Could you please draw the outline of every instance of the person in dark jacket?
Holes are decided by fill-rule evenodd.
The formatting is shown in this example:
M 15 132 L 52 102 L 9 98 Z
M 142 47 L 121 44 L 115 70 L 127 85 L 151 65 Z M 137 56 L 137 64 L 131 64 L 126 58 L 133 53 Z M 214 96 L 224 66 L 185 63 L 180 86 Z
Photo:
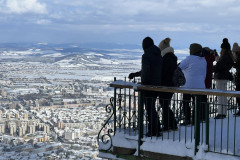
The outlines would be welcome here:
M 203 58 L 204 56 L 207 63 L 207 69 L 205 81 L 205 88 L 207 89 L 211 89 L 212 87 L 213 72 L 214 70 L 213 62 L 219 57 L 216 51 L 217 50 L 212 50 L 208 47 L 204 47 L 202 50 Z M 208 108 L 209 110 L 208 104 L 208 100 L 207 95 L 201 95 L 201 101 L 202 99 L 201 105 L 200 112 L 201 110 L 200 119 L 201 121 L 205 121 L 206 119 L 206 114 L 205 112 Z
M 214 78 L 216 81 L 216 89 L 227 90 L 227 82 L 233 78 L 230 72 L 230 70 L 233 66 L 234 61 L 233 60 L 233 56 L 231 51 L 231 47 L 229 43 L 227 38 L 225 38 L 224 37 L 223 42 L 221 45 L 220 57 L 218 61 L 214 67 Z M 219 96 L 218 99 L 218 113 L 215 119 L 222 119 L 226 117 L 227 111 L 227 97 Z
M 159 47 L 161 51 L 161 54 L 163 58 L 162 75 L 162 86 L 174 86 L 172 80 L 174 71 L 177 67 L 177 58 L 174 53 L 174 49 L 171 47 L 170 46 L 170 38 L 166 38 L 160 42 Z M 170 107 L 171 100 L 174 93 L 166 92 L 161 92 L 159 95 L 159 102 L 162 108 L 162 116 L 163 126 L 163 130 L 166 130 L 177 129 L 177 123 L 174 117 L 174 114 Z
M 238 44 L 239 43 L 234 43 L 233 45 L 232 52 L 235 58 L 235 60 L 234 58 L 235 62 L 233 66 L 236 69 L 235 78 L 236 91 L 240 91 L 240 48 Z M 239 105 L 238 112 L 233 115 L 240 116 L 240 98 L 236 98 L 237 103 L 238 107 Z
M 204 56 L 207 63 L 207 71 L 205 81 L 205 86 L 207 89 L 211 89 L 212 87 L 213 72 L 214 70 L 213 62 L 215 61 L 217 57 L 219 57 L 216 51 L 217 50 L 211 50 L 210 48 L 206 47 L 204 47 L 202 51 L 203 56 Z
M 141 84 L 144 85 L 152 85 L 159 86 L 161 85 L 162 73 L 162 58 L 160 49 L 156 46 L 155 47 L 153 40 L 149 37 L 147 37 L 143 39 L 142 45 L 144 52 L 142 56 L 142 64 L 141 71 L 134 73 L 130 73 L 129 75 L 129 79 L 132 79 L 137 76 L 141 76 Z M 149 91 L 144 91 L 143 94 L 145 107 L 147 112 L 148 130 L 147 136 L 160 136 L 160 132 L 161 130 L 159 118 L 156 110 L 155 105 L 156 99 L 158 95 L 157 92 Z

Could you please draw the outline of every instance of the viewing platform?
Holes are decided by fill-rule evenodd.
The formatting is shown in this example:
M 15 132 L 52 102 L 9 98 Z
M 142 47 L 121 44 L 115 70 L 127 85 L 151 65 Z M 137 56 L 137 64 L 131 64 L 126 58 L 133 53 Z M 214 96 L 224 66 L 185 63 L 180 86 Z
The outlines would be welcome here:
M 106 111 L 109 115 L 98 135 L 99 151 L 99 157 L 110 159 L 164 159 L 179 160 L 204 159 L 208 160 L 222 159 L 235 160 L 240 159 L 240 116 L 234 115 L 239 109 L 236 103 L 236 97 L 240 98 L 240 92 L 234 90 L 234 84 L 230 82 L 228 85 L 228 90 L 206 89 L 192 89 L 180 87 L 147 86 L 119 80 L 111 83 L 110 85 L 114 90 L 114 95 L 110 100 L 110 104 L 106 106 Z M 160 132 L 161 134 L 156 136 L 148 134 L 149 126 L 148 127 L 147 114 L 145 108 L 144 103 L 149 97 L 144 97 L 144 91 L 153 91 L 158 93 L 163 92 L 170 92 L 174 94 L 170 102 L 170 107 L 176 120 L 177 129 L 168 129 Z M 185 103 L 182 99 L 183 94 L 191 94 L 194 98 L 188 102 L 191 107 L 191 123 L 182 125 L 185 119 L 184 114 L 183 103 Z M 163 111 L 158 97 L 154 103 L 160 122 L 160 126 L 162 126 L 163 118 Z M 227 107 L 227 113 L 226 118 L 220 119 L 215 119 L 218 107 Z M 227 105 L 218 103 L 218 96 L 223 96 L 227 97 L 228 101 Z M 200 102 L 200 95 L 207 95 L 207 102 Z

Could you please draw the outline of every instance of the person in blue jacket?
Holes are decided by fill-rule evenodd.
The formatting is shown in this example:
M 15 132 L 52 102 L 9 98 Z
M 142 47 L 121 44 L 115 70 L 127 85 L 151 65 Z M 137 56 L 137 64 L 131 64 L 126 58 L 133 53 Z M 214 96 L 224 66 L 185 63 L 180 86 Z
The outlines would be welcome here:
M 186 80 L 185 86 L 181 86 L 187 88 L 192 88 L 205 89 L 205 81 L 207 69 L 207 63 L 205 59 L 202 55 L 202 47 L 199 43 L 194 43 L 190 45 L 190 56 L 186 57 L 184 60 L 183 59 L 179 65 L 179 66 L 182 70 L 185 76 Z M 184 121 L 183 125 L 193 124 L 194 122 L 194 108 L 193 106 L 192 113 L 191 115 L 191 109 L 190 105 L 191 97 L 194 100 L 195 95 L 187 94 L 183 94 L 183 113 L 185 117 L 185 121 Z M 201 97 L 200 101 L 202 102 L 206 102 L 207 101 L 203 98 L 206 98 L 206 96 L 199 96 Z M 191 117 L 192 115 L 192 120 L 191 122 Z

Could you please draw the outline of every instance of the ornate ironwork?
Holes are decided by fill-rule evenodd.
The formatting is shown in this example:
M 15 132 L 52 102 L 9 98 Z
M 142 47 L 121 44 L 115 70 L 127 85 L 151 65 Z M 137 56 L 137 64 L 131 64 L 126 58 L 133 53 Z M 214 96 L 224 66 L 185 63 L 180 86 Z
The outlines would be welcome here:
M 110 99 L 110 104 L 106 105 L 106 108 L 105 109 L 107 113 L 111 114 L 105 122 L 100 130 L 98 134 L 97 141 L 99 145 L 100 143 L 100 139 L 101 141 L 104 145 L 106 145 L 110 143 L 109 147 L 105 150 L 107 150 L 111 149 L 112 145 L 112 136 L 113 130 L 112 128 L 108 128 L 109 124 L 113 122 L 113 120 L 111 120 L 113 116 L 114 112 L 113 111 L 113 106 L 114 108 L 113 103 L 114 99 L 112 96 Z M 102 131 L 104 131 L 105 132 L 107 129 L 107 132 L 102 134 L 101 136 Z

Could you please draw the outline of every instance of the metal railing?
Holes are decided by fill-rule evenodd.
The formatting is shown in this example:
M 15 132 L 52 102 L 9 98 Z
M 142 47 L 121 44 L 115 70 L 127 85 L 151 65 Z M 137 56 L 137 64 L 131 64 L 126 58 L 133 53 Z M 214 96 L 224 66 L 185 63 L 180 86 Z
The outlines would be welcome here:
M 195 147 L 194 149 L 196 154 L 199 145 L 204 144 L 208 145 L 206 151 L 232 155 L 236 156 L 240 156 L 239 152 L 240 148 L 240 117 L 234 116 L 238 108 L 236 104 L 236 97 L 240 97 L 240 92 L 232 91 L 227 91 L 212 89 L 193 89 L 157 86 L 147 86 L 139 85 L 135 87 L 127 83 L 111 83 L 110 86 L 114 88 L 114 96 L 111 100 L 111 104 L 106 107 L 107 112 L 111 114 L 98 135 L 98 143 L 108 144 L 107 150 L 112 147 L 112 141 L 111 137 L 118 131 L 131 136 L 138 136 L 138 151 L 141 151 L 141 146 L 146 136 L 151 137 L 156 137 L 157 140 L 171 139 L 175 142 L 182 142 L 187 143 L 187 141 L 194 143 Z M 158 119 L 155 118 L 155 130 L 161 134 L 152 133 L 153 125 L 149 127 L 149 118 L 146 109 L 146 102 L 149 98 L 154 103 L 154 107 L 151 108 L 156 111 Z M 227 114 L 225 119 L 214 119 L 216 116 L 218 107 L 227 107 Z M 159 93 L 173 93 L 172 99 L 162 99 L 158 97 Z M 218 103 L 218 97 L 220 96 L 228 97 L 228 102 L 226 105 Z M 175 119 L 171 121 L 168 118 L 167 127 L 163 125 L 164 117 L 170 117 Z M 191 95 L 192 99 L 183 101 L 183 94 Z M 147 92 L 153 92 L 158 94 L 153 97 L 143 94 Z M 169 103 L 169 107 L 167 111 L 163 111 L 163 107 L 164 103 Z M 188 123 L 186 123 L 187 111 L 191 115 Z M 187 104 L 190 108 L 190 112 L 185 109 Z M 229 84 L 229 88 L 234 89 L 233 84 Z M 176 124 L 177 128 L 170 127 Z M 168 115 L 173 114 L 173 117 Z

